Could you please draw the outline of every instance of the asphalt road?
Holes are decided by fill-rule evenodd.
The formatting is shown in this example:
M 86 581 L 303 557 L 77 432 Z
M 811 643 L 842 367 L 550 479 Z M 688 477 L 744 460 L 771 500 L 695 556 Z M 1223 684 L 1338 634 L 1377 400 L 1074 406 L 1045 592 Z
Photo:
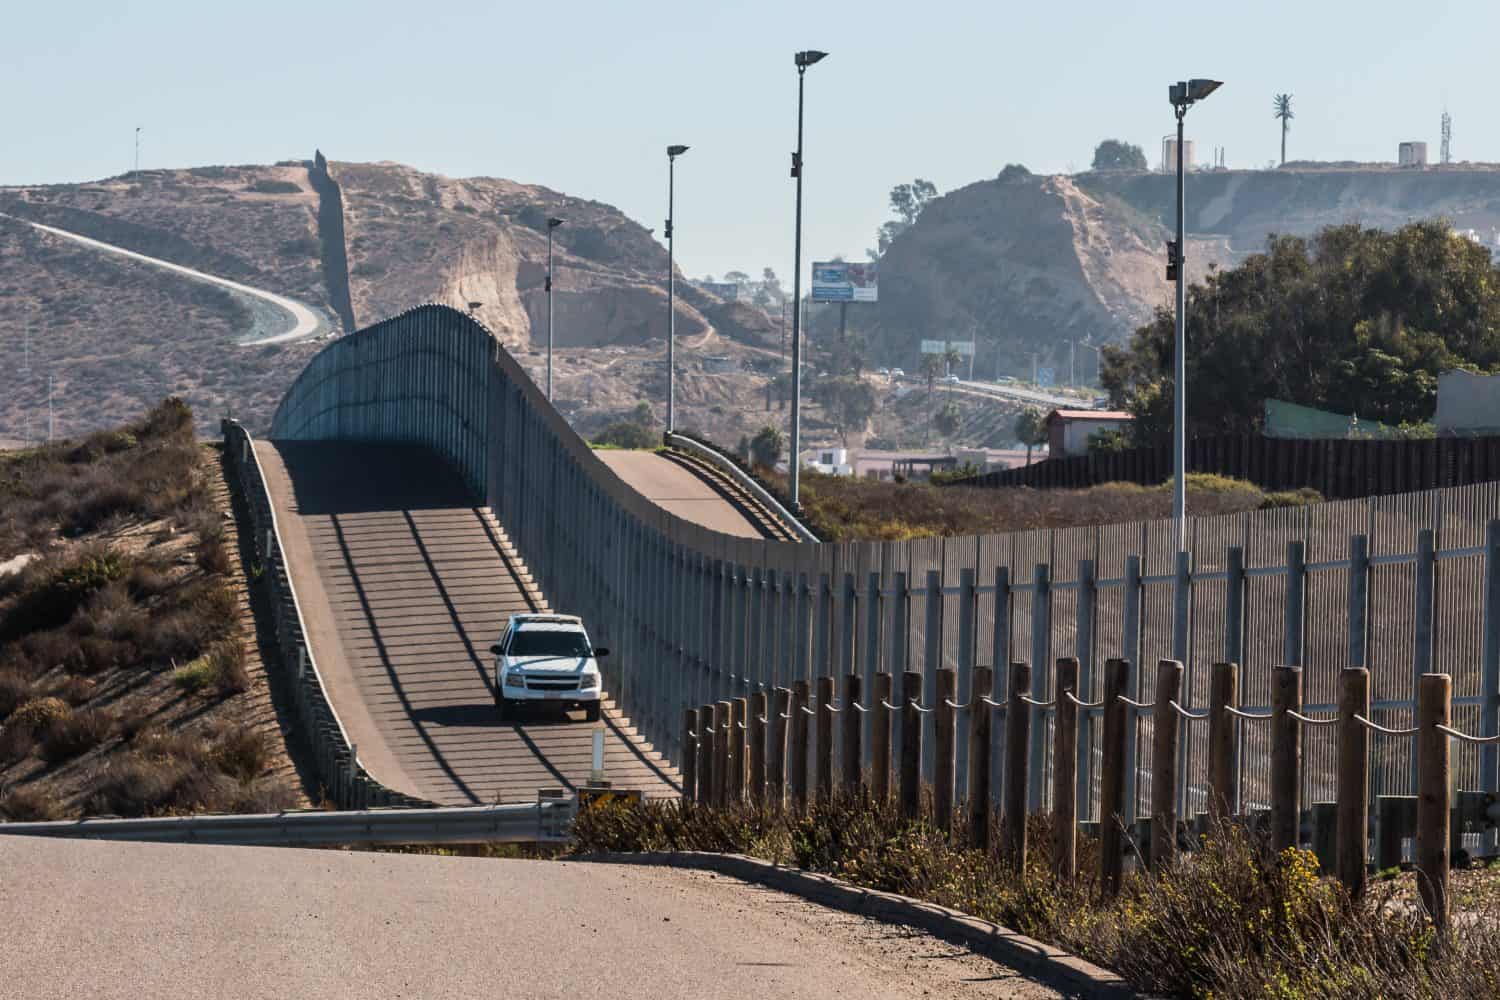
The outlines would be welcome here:
M 1061 995 L 1008 969 L 926 935 L 833 911 L 756 886 L 704 873 L 590 864 L 261 848 L 214 847 L 0 837 L 0 994 L 14 997 L 107 1000 L 291 997 L 307 1000 L 491 997 L 525 1000 L 700 1000 L 707 996 L 817 1000 L 832 998 L 1017 998 L 1037 1000 Z
M 242 342 L 240 346 L 254 346 L 292 341 L 305 338 L 326 330 L 326 324 L 320 316 L 306 305 L 293 299 L 209 274 L 54 227 L 26 220 L 16 220 L 26 222 L 36 229 L 100 251 L 114 254 L 169 271 L 190 279 L 215 285 L 267 303 L 288 314 L 292 323 L 290 330 L 270 336 Z
M 1018 387 L 1006 384 L 962 380 L 954 384 L 960 387 L 988 395 L 1032 403 L 1051 408 L 1089 409 L 1087 399 L 1074 396 L 1062 396 Z
M 589 777 L 593 731 L 580 712 L 530 713 L 514 725 L 499 722 L 493 700 L 493 657 L 488 651 L 511 613 L 549 609 L 489 511 L 476 507 L 460 477 L 432 451 L 414 446 L 341 442 L 258 442 L 256 447 L 276 512 L 314 657 L 341 721 L 366 768 L 386 785 L 446 805 L 535 801 L 538 788 L 575 788 Z M 679 794 L 680 777 L 609 703 L 605 709 L 605 773 L 616 787 L 642 789 L 649 797 Z
M 765 537 L 757 526 L 701 479 L 680 464 L 651 451 L 599 450 L 594 453 L 629 485 L 661 507 L 685 519 L 727 534 L 759 539 Z

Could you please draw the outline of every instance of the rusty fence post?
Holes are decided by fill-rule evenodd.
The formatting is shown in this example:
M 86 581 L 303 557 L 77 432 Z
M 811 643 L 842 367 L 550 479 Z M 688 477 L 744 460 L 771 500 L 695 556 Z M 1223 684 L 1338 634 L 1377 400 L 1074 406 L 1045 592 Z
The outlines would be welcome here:
M 789 783 L 793 808 L 799 814 L 805 811 L 808 797 L 809 711 L 808 707 L 809 687 L 807 680 L 797 680 L 793 682 L 790 709 L 791 743 Z
M 888 673 L 876 673 L 873 678 L 874 686 L 870 700 L 873 717 L 871 732 L 871 790 L 876 802 L 884 803 L 889 799 L 892 763 L 891 758 L 891 711 L 885 706 L 891 702 L 892 688 L 892 676 Z
M 933 708 L 936 719 L 934 738 L 934 824 L 942 833 L 952 835 L 955 771 L 955 744 L 956 712 L 953 707 L 957 694 L 957 675 L 954 669 L 942 668 L 936 671 L 936 689 Z
M 830 676 L 821 676 L 816 679 L 816 717 L 817 723 L 815 773 L 815 794 L 818 799 L 825 802 L 830 799 L 832 791 L 833 751 L 833 719 L 834 679 Z
M 1005 734 L 1005 748 L 1002 829 L 1001 844 L 1003 855 L 1009 864 L 1019 871 L 1024 869 L 1027 849 L 1026 830 L 1028 782 L 1028 764 L 1031 716 L 1030 707 L 1023 699 L 1031 690 L 1031 667 L 1027 662 L 1011 663 Z
M 749 740 L 749 796 L 751 801 L 758 805 L 765 800 L 766 766 L 767 693 L 762 690 L 751 693 L 749 700 L 748 734 Z
M 1290 713 L 1302 713 L 1303 704 L 1301 667 L 1279 666 L 1273 669 L 1272 712 L 1270 727 L 1272 763 L 1270 779 L 1271 787 L 1271 847 L 1277 853 L 1300 844 L 1301 735 L 1299 722 Z
M 1210 678 L 1209 745 L 1210 817 L 1219 822 L 1235 817 L 1239 812 L 1237 719 L 1227 709 L 1238 708 L 1238 663 L 1220 662 L 1212 665 Z
M 1054 871 L 1060 878 L 1071 879 L 1076 875 L 1078 722 L 1078 706 L 1068 698 L 1068 694 L 1078 696 L 1079 659 L 1072 657 L 1057 658 L 1055 669 L 1055 693 L 1056 711 L 1054 724 L 1053 771 L 1053 851 Z
M 727 790 L 730 802 L 740 802 L 744 800 L 747 732 L 747 699 L 742 697 L 731 700 L 731 721 L 730 726 L 728 764 L 729 773 Z
M 1121 699 L 1129 689 L 1129 660 L 1111 657 L 1105 664 L 1103 695 L 1104 713 L 1101 752 L 1100 848 L 1099 853 L 1100 885 L 1105 898 L 1111 898 L 1118 894 L 1123 874 L 1126 768 L 1131 766 L 1127 751 L 1129 737 L 1127 706 Z
M 1337 822 L 1336 829 L 1335 868 L 1338 877 L 1354 895 L 1364 892 L 1367 880 L 1367 853 L 1369 837 L 1369 771 L 1370 731 L 1354 717 L 1370 718 L 1369 670 L 1362 668 L 1344 669 L 1341 674 L 1338 733 L 1338 768 L 1336 779 Z
M 698 710 L 699 741 L 697 747 L 697 776 L 696 799 L 699 805 L 713 805 L 714 753 L 714 746 L 717 735 L 713 730 L 713 721 L 714 709 L 712 705 L 705 705 Z
M 920 816 L 920 763 L 922 718 L 918 708 L 921 704 L 923 687 L 921 671 L 905 671 L 903 675 L 900 719 L 902 738 L 898 791 L 901 816 L 910 821 Z
M 696 792 L 696 776 L 698 752 L 697 709 L 689 708 L 684 710 L 682 741 L 682 798 L 684 802 L 693 802 Z
M 774 687 L 771 693 L 771 711 L 768 717 L 769 727 L 766 760 L 766 794 L 768 802 L 777 809 L 783 808 L 785 801 L 787 725 L 789 719 L 791 699 L 789 691 L 783 687 Z
M 1450 737 L 1438 728 L 1451 726 L 1451 677 L 1445 674 L 1427 673 L 1419 677 L 1417 738 L 1419 778 L 1415 856 L 1418 873 L 1418 885 L 1423 904 L 1440 935 L 1449 930 L 1449 889 L 1451 858 L 1450 833 L 1450 804 L 1451 752 Z
M 724 700 L 716 703 L 714 715 L 715 723 L 713 799 L 715 805 L 724 806 L 730 802 L 729 779 L 730 775 L 729 760 L 732 733 L 731 729 L 732 707 L 731 702 Z
M 969 844 L 976 849 L 987 850 L 990 844 L 991 804 L 990 794 L 991 734 L 992 706 L 984 701 L 992 695 L 993 673 L 992 668 L 976 666 L 973 671 L 969 735 L 967 803 L 969 822 Z
M 860 789 L 863 769 L 861 741 L 861 733 L 863 726 L 862 712 L 854 706 L 861 705 L 868 711 L 868 706 L 863 706 L 861 700 L 861 676 L 857 673 L 848 673 L 844 679 L 843 712 L 841 742 L 842 782 L 846 792 L 853 793 Z
M 1177 848 L 1177 755 L 1181 726 L 1179 717 L 1173 705 L 1180 697 L 1183 667 L 1179 661 L 1164 659 L 1159 661 L 1153 715 L 1152 807 L 1150 864 L 1153 869 L 1159 870 L 1170 866 Z

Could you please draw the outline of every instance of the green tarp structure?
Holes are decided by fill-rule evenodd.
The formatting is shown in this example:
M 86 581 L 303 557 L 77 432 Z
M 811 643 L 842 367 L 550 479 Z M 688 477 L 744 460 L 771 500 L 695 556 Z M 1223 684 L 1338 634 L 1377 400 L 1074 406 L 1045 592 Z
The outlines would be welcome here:
M 1372 420 L 1362 420 L 1356 415 L 1339 414 L 1278 400 L 1267 399 L 1265 405 L 1263 434 L 1268 437 L 1308 439 L 1385 438 L 1396 437 L 1396 429 Z

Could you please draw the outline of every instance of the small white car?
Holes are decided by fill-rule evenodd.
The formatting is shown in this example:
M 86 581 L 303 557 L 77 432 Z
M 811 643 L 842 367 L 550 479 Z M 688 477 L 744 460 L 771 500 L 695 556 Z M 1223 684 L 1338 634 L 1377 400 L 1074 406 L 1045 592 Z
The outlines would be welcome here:
M 597 660 L 609 654 L 607 648 L 593 648 L 579 616 L 552 614 L 517 614 L 511 616 L 505 630 L 490 650 L 495 656 L 495 701 L 502 721 L 512 718 L 520 707 L 542 705 L 566 709 L 583 707 L 589 722 L 599 721 L 601 711 L 602 687 Z

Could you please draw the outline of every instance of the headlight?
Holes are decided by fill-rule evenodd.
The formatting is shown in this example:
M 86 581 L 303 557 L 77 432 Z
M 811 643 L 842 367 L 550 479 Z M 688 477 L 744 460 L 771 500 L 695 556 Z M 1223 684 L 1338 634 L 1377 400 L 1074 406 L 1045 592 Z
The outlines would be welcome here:
M 581 674 L 579 685 L 581 689 L 597 689 L 600 685 L 600 675 L 597 670 L 591 669 L 587 669 Z
M 503 684 L 506 686 L 513 687 L 524 687 L 524 673 L 519 669 L 512 668 L 505 671 Z

